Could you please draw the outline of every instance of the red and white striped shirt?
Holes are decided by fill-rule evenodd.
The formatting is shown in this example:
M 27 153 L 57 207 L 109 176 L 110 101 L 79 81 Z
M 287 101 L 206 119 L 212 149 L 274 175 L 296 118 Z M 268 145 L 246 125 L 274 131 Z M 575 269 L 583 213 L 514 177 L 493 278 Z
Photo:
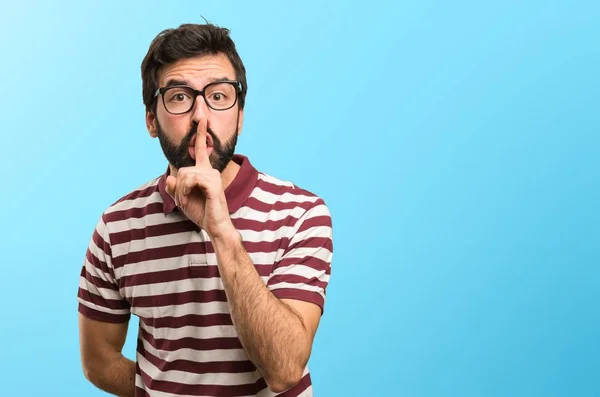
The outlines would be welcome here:
M 238 338 L 230 316 L 229 308 L 217 265 L 215 252 L 208 235 L 177 210 L 174 202 L 165 190 L 167 172 L 120 199 L 105 211 L 98 222 L 88 247 L 82 269 L 78 293 L 79 311 L 88 318 L 117 323 L 129 321 L 132 313 L 140 318 L 136 359 L 136 396 L 273 396 L 261 374 L 249 359 Z M 276 297 L 303 300 L 324 307 L 325 291 L 329 281 L 333 248 L 331 215 L 323 200 L 310 192 L 256 170 L 245 156 L 237 155 L 233 159 L 242 167 L 225 192 L 231 218 L 256 269 L 268 288 Z M 309 371 L 307 367 L 301 382 L 280 396 L 312 396 L 312 385 Z

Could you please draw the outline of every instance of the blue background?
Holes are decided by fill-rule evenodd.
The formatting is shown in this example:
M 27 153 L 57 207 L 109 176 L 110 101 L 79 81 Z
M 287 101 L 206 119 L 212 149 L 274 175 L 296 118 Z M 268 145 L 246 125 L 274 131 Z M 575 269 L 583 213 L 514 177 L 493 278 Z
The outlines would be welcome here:
M 146 133 L 141 95 L 140 64 L 153 37 L 165 28 L 203 19 L 229 28 L 247 68 L 249 87 L 244 130 L 238 148 L 262 171 L 293 182 L 324 197 L 334 217 L 334 264 L 325 312 L 310 361 L 316 396 L 600 396 L 600 81 L 600 3 L 592 1 L 481 1 L 357 2 L 338 1 L 266 2 L 20 2 L 3 2 L 0 15 L 1 136 L 0 327 L 0 396 L 103 396 L 82 375 L 79 358 L 76 292 L 84 253 L 98 217 L 109 204 L 142 183 L 164 171 L 165 163 L 159 144 Z M 137 321 L 132 321 L 125 354 L 133 358 Z

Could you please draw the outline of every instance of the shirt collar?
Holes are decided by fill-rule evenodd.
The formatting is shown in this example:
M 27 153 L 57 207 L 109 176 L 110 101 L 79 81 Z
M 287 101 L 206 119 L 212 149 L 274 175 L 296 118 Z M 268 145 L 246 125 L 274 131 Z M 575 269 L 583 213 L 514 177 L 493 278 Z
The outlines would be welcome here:
M 254 167 L 246 156 L 237 154 L 231 159 L 241 166 L 237 174 L 231 184 L 226 188 L 225 192 L 229 213 L 231 214 L 237 211 L 245 202 L 250 195 L 258 179 L 258 172 Z M 163 211 L 166 216 L 177 208 L 175 202 L 166 191 L 166 179 L 169 174 L 168 166 L 166 172 L 160 176 L 158 183 L 158 187 L 163 203 Z

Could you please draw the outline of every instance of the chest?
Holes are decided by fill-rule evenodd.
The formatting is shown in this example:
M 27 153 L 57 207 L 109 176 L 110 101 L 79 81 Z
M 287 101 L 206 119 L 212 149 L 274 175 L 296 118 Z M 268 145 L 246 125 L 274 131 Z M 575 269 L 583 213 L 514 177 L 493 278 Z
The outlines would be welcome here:
M 202 230 L 192 229 L 166 235 L 153 236 L 151 231 L 116 248 L 120 265 L 115 271 L 121 295 L 129 302 L 132 313 L 149 325 L 154 324 L 164 318 L 177 319 L 186 323 L 213 321 L 216 316 L 229 316 L 229 307 L 219 269 L 218 257 L 208 234 Z M 281 254 L 280 239 L 272 237 L 265 239 L 265 233 L 241 230 L 245 248 L 261 279 L 266 283 L 273 271 L 274 266 Z

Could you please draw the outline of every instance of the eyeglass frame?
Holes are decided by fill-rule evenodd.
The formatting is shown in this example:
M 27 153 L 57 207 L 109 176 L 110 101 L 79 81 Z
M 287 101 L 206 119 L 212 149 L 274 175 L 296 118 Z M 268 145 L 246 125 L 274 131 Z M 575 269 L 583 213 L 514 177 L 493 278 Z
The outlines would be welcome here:
M 221 80 L 219 81 L 215 81 L 204 86 L 202 90 L 198 90 L 188 85 L 171 85 L 158 88 L 154 95 L 155 100 L 159 94 L 162 96 L 163 105 L 166 111 L 171 114 L 176 115 L 186 114 L 193 109 L 198 96 L 202 96 L 207 106 L 212 110 L 219 111 L 229 110 L 235 106 L 239 99 L 239 95 L 242 91 L 242 85 L 240 81 L 236 80 Z M 205 92 L 208 87 L 224 83 L 234 85 L 236 89 L 236 97 L 231 106 L 223 109 L 216 109 L 210 105 L 205 96 Z M 164 93 L 168 90 L 174 88 L 187 88 L 194 93 L 191 106 L 187 111 L 179 113 L 174 113 L 168 110 L 165 101 Z

